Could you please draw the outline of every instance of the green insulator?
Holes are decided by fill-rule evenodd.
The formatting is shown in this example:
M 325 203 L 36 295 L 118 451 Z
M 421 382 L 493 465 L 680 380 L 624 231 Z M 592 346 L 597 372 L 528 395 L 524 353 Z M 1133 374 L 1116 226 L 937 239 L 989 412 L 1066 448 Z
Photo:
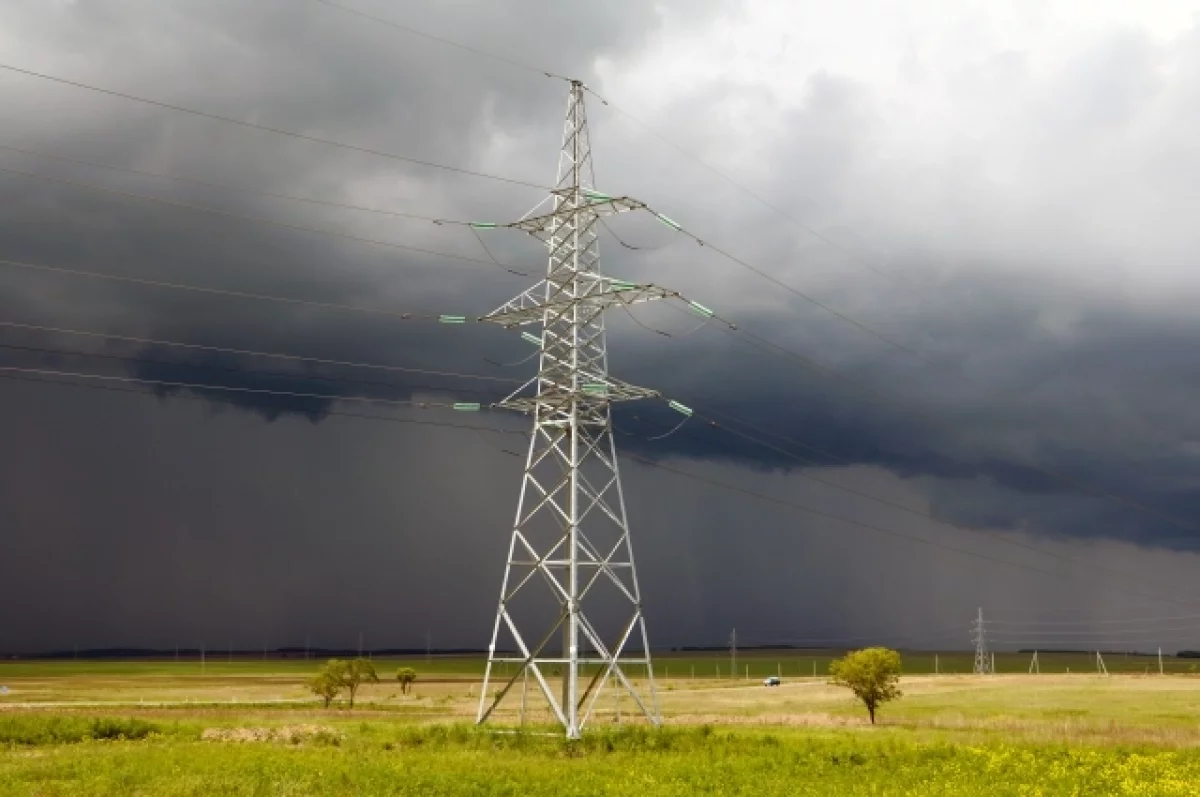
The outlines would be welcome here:
M 676 230 L 682 230 L 682 227 L 678 223 L 662 214 L 656 212 L 655 215 L 660 221 Z
M 670 400 L 667 405 L 672 409 L 688 417 L 693 416 L 693 410 L 690 408 L 674 400 Z

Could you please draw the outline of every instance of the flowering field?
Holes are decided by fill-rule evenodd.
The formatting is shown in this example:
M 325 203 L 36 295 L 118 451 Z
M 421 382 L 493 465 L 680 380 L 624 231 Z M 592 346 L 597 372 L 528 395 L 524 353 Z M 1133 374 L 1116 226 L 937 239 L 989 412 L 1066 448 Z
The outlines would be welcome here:
M 980 744 L 916 738 L 888 729 L 872 733 L 845 731 L 671 729 L 655 732 L 632 728 L 599 731 L 572 745 L 548 736 L 480 732 L 466 726 L 404 726 L 381 721 L 334 722 L 313 735 L 280 734 L 244 736 L 202 734 L 199 723 L 184 719 L 137 739 L 103 738 L 14 745 L 0 757 L 0 795 L 250 794 L 589 795 L 928 795 L 1195 795 L 1200 778 L 1200 751 L 1014 744 L 998 740 Z
M 782 686 L 769 688 L 745 679 L 662 678 L 658 695 L 666 727 L 658 732 L 631 722 L 630 705 L 605 696 L 582 743 L 568 744 L 536 723 L 545 716 L 532 695 L 524 732 L 514 711 L 499 716 L 501 727 L 477 730 L 471 726 L 481 685 L 459 661 L 442 672 L 421 668 L 411 695 L 400 691 L 391 671 L 396 662 L 377 661 L 384 682 L 364 686 L 356 706 L 322 709 L 302 687 L 317 663 L 234 663 L 200 669 L 190 664 L 8 664 L 0 666 L 0 682 L 9 688 L 0 698 L 0 795 L 421 794 L 578 795 L 807 794 L 870 795 L 1200 795 L 1200 678 L 1189 675 L 910 675 L 902 678 L 903 698 L 885 705 L 875 728 L 848 693 L 823 679 L 784 676 Z

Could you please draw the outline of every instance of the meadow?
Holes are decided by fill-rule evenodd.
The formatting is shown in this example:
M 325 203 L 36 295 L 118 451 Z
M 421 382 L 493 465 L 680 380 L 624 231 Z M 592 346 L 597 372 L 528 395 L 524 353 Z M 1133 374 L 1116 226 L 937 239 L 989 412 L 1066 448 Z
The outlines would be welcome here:
M 517 695 L 491 725 L 474 728 L 482 666 L 474 656 L 375 660 L 384 682 L 364 687 L 355 707 L 320 708 L 302 686 L 320 662 L 299 660 L 107 662 L 0 662 L 0 765 L 0 795 L 415 794 L 898 794 L 1075 794 L 1196 795 L 1200 781 L 1200 677 L 1188 674 L 1188 661 L 1173 660 L 1175 674 L 1146 673 L 1147 661 L 1104 660 L 1111 675 L 1097 675 L 1084 654 L 1041 655 L 1042 675 L 1027 675 L 1028 655 L 997 656 L 999 675 L 975 676 L 947 671 L 971 662 L 965 654 L 938 654 L 941 674 L 924 673 L 923 654 L 905 654 L 904 698 L 884 708 L 879 725 L 872 727 L 848 693 L 811 674 L 813 662 L 836 652 L 759 651 L 739 655 L 741 678 L 729 678 L 729 656 L 705 653 L 660 655 L 656 669 L 664 728 L 647 727 L 612 693 L 603 694 L 583 740 L 569 743 L 557 736 L 533 693 L 522 721 Z M 419 670 L 414 694 L 406 697 L 389 677 L 401 665 Z M 756 678 L 784 671 L 783 686 L 767 688 Z

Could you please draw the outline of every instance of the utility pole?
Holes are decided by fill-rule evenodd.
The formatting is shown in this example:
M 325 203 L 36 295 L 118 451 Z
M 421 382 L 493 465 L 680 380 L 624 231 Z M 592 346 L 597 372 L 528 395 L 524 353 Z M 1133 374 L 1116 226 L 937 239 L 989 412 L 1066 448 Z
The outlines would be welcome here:
M 1160 646 L 1158 649 L 1158 662 L 1159 674 L 1162 675 L 1164 674 L 1163 665 L 1162 654 L 1162 650 Z
M 477 714 L 477 723 L 486 721 L 520 676 L 529 670 L 568 738 L 578 738 L 610 676 L 654 725 L 659 724 L 657 696 L 611 421 L 612 402 L 661 397 L 659 393 L 609 377 L 604 311 L 650 300 L 678 298 L 678 294 L 653 285 L 632 283 L 602 275 L 599 268 L 598 223 L 603 216 L 649 208 L 627 197 L 615 197 L 596 191 L 582 82 L 571 80 L 556 186 L 548 195 L 553 209 L 538 216 L 540 205 L 516 223 L 474 223 L 473 229 L 510 228 L 542 240 L 550 253 L 546 278 L 479 320 L 511 329 L 540 324 L 540 336 L 524 331 L 521 338 L 539 348 L 539 374 L 494 406 L 533 415 L 533 424 Z M 605 635 L 588 619 L 587 608 L 597 602 L 588 596 L 596 584 L 603 584 L 605 607 L 619 600 L 624 616 L 614 632 Z M 556 606 L 556 619 L 546 627 L 530 605 L 533 591 L 548 587 Z M 519 670 L 500 686 L 490 704 L 488 685 L 495 666 L 507 663 L 519 664 Z M 647 667 L 649 699 L 645 700 L 626 673 L 626 666 Z M 598 665 L 599 675 L 581 684 L 581 665 Z M 507 658 L 497 652 L 500 635 L 519 655 Z M 546 678 L 559 669 L 562 683 L 555 691 Z M 555 657 L 548 649 L 558 635 L 562 652 Z M 693 411 L 677 403 L 668 404 L 686 417 Z M 463 403 L 455 409 L 480 410 L 481 405 Z M 461 323 L 467 319 L 451 316 L 448 322 Z
M 731 663 L 730 668 L 731 678 L 736 678 L 737 660 L 737 648 L 736 627 L 731 632 L 729 644 L 730 646 L 730 657 Z
M 935 675 L 940 674 L 940 667 L 938 654 L 935 653 Z
M 982 611 L 979 607 L 977 617 L 972 626 L 972 640 L 975 646 L 975 654 L 973 670 L 974 674 L 988 674 L 994 671 L 993 663 L 994 659 L 988 655 L 986 640 L 986 631 Z

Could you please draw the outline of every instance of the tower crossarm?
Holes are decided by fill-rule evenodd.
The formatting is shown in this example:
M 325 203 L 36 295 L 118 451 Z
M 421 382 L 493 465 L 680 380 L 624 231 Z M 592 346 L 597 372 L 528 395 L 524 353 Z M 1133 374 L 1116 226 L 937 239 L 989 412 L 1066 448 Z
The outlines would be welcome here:
M 582 216 L 595 218 L 614 215 L 625 212 L 649 209 L 643 202 L 627 197 L 614 197 L 586 188 L 581 188 L 578 193 L 582 200 L 582 206 L 575 206 L 576 189 L 571 187 L 551 191 L 550 194 L 558 199 L 558 209 L 550 213 L 531 217 L 507 224 L 497 225 L 522 231 L 540 238 L 544 235 L 549 235 L 566 221 Z
M 593 414 L 598 424 L 607 425 L 607 415 L 603 411 L 610 403 L 662 397 L 659 391 L 634 385 L 614 378 L 584 373 L 579 373 L 579 387 L 573 387 L 565 370 L 562 381 L 555 379 L 552 369 L 532 379 L 512 394 L 499 402 L 495 406 L 524 413 L 533 413 L 540 407 L 548 418 L 555 413 L 569 413 L 572 401 L 578 403 L 584 420 Z M 529 387 L 538 387 L 538 394 L 534 396 L 521 396 Z
M 479 318 L 480 322 L 492 322 L 508 328 L 543 322 L 549 324 L 569 314 L 572 308 L 583 306 L 587 315 L 598 314 L 611 307 L 626 306 L 659 299 L 680 298 L 680 293 L 651 284 L 637 284 L 597 274 L 578 275 L 568 283 L 560 284 L 548 279 L 536 284 L 499 308 Z

